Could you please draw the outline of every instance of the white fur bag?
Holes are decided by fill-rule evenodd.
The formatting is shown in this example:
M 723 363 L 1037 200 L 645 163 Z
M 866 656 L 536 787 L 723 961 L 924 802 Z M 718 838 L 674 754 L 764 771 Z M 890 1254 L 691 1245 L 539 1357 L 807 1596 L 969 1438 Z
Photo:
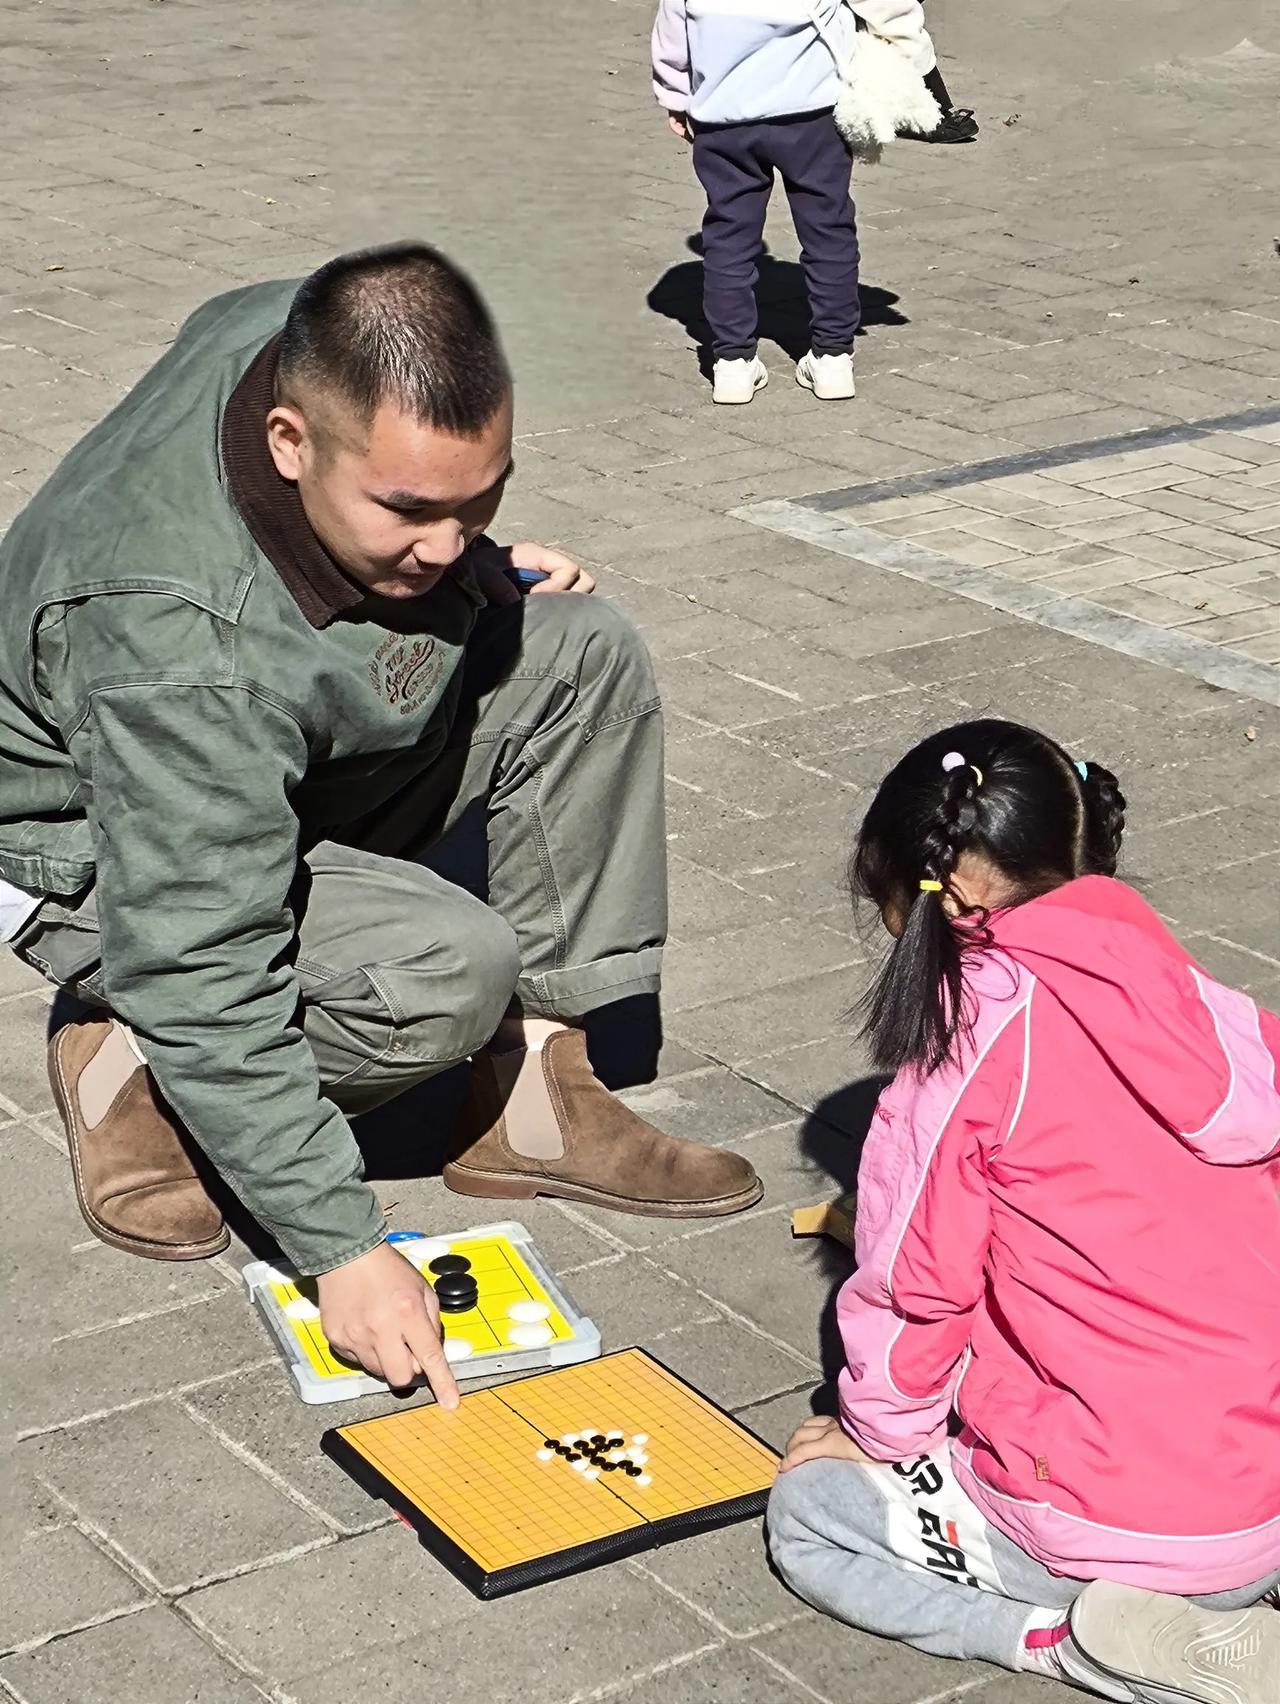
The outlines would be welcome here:
M 880 162 L 884 147 L 893 141 L 901 129 L 929 136 L 941 123 L 941 108 L 906 55 L 891 41 L 867 29 L 858 29 L 848 61 L 840 66 L 841 91 L 834 110 L 835 125 L 854 159 L 870 165 Z M 811 11 L 816 28 L 835 54 L 818 5 Z
M 857 32 L 852 58 L 842 73 L 842 88 L 834 112 L 835 124 L 854 158 L 868 164 L 879 163 L 884 147 L 895 139 L 900 129 L 928 135 L 936 129 L 942 118 L 940 106 L 906 56 L 891 42 L 865 29 Z

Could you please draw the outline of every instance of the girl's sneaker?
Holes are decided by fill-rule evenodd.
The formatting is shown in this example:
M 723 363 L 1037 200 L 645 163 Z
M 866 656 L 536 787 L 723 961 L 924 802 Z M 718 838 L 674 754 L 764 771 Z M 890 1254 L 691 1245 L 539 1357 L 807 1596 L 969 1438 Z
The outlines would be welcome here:
M 750 358 L 722 359 L 715 360 L 713 372 L 713 401 L 718 404 L 743 405 L 751 402 L 756 392 L 768 383 L 768 372 L 758 355 Z
M 852 398 L 856 395 L 852 354 L 817 354 L 811 351 L 798 362 L 796 370 L 796 382 L 810 390 L 821 400 L 839 400 Z
M 1274 1704 L 1280 1697 L 1280 1619 L 1265 1605 L 1236 1612 L 1200 1610 L 1183 1599 L 1097 1580 L 1083 1590 L 1070 1610 L 1071 1644 L 1106 1680 L 1126 1684 L 1139 1704 Z M 1087 1675 L 1069 1675 L 1080 1684 L 1090 1684 Z

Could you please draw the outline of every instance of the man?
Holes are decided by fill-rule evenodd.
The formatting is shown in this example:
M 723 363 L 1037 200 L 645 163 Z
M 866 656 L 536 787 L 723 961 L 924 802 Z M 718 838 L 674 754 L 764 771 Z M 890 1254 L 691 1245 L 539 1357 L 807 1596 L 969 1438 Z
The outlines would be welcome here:
M 228 1235 L 188 1153 L 188 1136 L 303 1273 L 315 1275 L 328 1338 L 395 1386 L 425 1372 L 442 1401 L 457 1397 L 440 1345 L 434 1293 L 390 1244 L 347 1120 L 462 1059 L 474 1061 L 463 1135 L 444 1176 L 457 1192 L 503 1199 L 546 1194 L 642 1213 L 689 1217 L 737 1211 L 762 1190 L 745 1159 L 658 1133 L 594 1078 L 579 1023 L 595 1007 L 657 989 L 666 918 L 660 709 L 644 644 L 616 608 L 578 596 L 593 584 L 566 556 L 528 544 L 502 554 L 485 536 L 511 472 L 512 386 L 491 319 L 472 285 L 432 248 L 407 245 L 337 258 L 302 283 L 253 286 L 206 304 L 118 408 L 74 450 L 13 526 L 0 552 L 6 611 L 0 645 L 0 925 L 21 957 L 95 1009 L 52 1039 L 50 1067 L 83 1214 L 100 1239 L 137 1254 L 181 1260 L 218 1252 Z M 477 823 L 488 862 L 482 898 L 433 870 Z M 522 599 L 504 572 L 513 564 L 548 576 Z

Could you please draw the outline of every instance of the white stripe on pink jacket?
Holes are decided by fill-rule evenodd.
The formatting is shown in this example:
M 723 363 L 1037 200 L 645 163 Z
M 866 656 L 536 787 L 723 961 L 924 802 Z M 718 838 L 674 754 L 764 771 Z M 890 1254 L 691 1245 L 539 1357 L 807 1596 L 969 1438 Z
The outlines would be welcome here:
M 896 1461 L 938 1447 L 958 1414 L 952 1453 L 958 1480 L 991 1523 L 1054 1571 L 1187 1594 L 1247 1585 L 1280 1565 L 1280 1019 L 1199 971 L 1137 894 L 1115 881 L 1088 877 L 992 919 L 996 944 L 967 977 L 976 1017 L 971 1048 L 929 1078 L 903 1072 L 880 1099 L 859 1169 L 855 1272 L 838 1299 L 848 1366 L 840 1381 L 843 1425 L 872 1457 Z

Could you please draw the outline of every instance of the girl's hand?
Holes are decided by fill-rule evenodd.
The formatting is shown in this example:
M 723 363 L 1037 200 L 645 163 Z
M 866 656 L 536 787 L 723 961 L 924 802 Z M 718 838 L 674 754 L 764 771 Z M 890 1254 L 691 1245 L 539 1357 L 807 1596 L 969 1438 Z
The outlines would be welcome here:
M 668 113 L 667 118 L 667 124 L 670 131 L 682 141 L 691 141 L 692 137 L 687 117 L 684 113 Z
M 787 1446 L 779 1472 L 786 1472 L 808 1461 L 824 1458 L 840 1459 L 865 1464 L 875 1464 L 874 1459 L 866 1455 L 844 1431 L 837 1420 L 823 1416 L 814 1416 L 800 1425 Z

